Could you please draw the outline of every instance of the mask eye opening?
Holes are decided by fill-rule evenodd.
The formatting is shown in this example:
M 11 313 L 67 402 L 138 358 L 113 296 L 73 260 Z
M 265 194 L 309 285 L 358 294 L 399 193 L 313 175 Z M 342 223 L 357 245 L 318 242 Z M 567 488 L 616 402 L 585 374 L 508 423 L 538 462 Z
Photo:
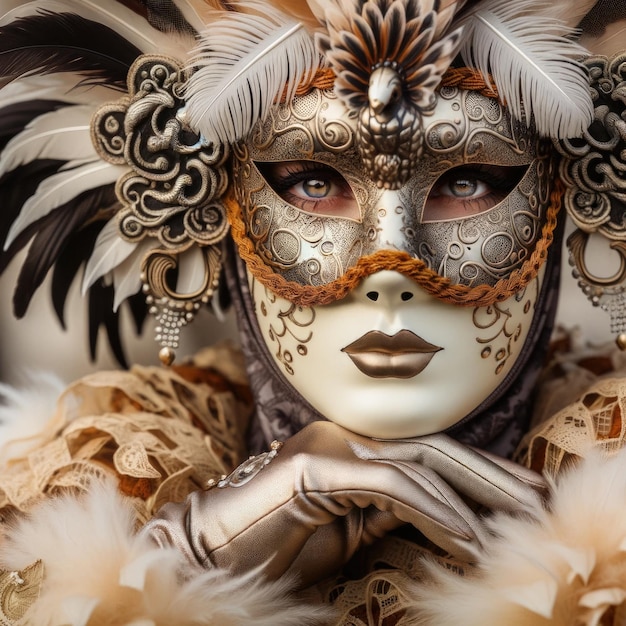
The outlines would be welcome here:
M 491 210 L 503 201 L 520 183 L 529 171 L 531 165 L 509 166 L 486 164 L 464 164 L 448 170 L 440 175 L 431 187 L 423 209 L 421 223 L 439 222 L 463 219 L 479 215 Z
M 270 162 L 253 161 L 254 165 L 268 185 L 280 198 L 298 211 L 319 216 L 350 219 L 356 221 L 361 221 L 360 208 L 351 185 L 340 172 L 328 164 L 311 160 L 294 160 Z

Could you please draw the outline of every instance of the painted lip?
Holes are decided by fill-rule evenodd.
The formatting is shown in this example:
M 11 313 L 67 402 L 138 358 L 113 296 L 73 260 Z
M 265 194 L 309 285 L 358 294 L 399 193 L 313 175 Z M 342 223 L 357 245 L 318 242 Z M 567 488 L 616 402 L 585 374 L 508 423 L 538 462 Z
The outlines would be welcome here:
M 429 343 L 411 331 L 404 329 L 392 336 L 386 334 L 380 331 L 370 331 L 341 350 L 346 353 L 361 372 L 373 378 L 410 378 L 415 376 L 425 369 L 435 354 L 444 348 Z

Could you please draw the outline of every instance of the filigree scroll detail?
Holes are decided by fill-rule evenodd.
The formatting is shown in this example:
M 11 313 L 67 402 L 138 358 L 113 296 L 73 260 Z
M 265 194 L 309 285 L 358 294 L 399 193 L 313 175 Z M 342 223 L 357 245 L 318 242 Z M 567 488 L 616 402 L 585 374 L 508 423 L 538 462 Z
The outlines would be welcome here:
M 582 290 L 594 306 L 599 306 L 611 314 L 611 331 L 618 333 L 626 332 L 626 302 L 624 281 L 626 277 L 626 52 L 611 57 L 591 56 L 585 62 L 589 71 L 591 92 L 594 105 L 594 121 L 581 138 L 560 141 L 555 145 L 563 157 L 560 168 L 561 177 L 567 188 L 564 200 L 566 208 L 577 229 L 569 238 L 567 243 L 570 253 L 570 264 L 574 267 L 573 274 Z M 584 260 L 589 236 L 596 232 L 609 240 L 609 247 L 619 254 L 620 266 L 612 276 L 604 277 L 595 275 Z
M 626 239 L 626 53 L 622 53 L 609 59 L 601 56 L 592 56 L 585 61 L 590 77 L 592 98 L 594 102 L 594 121 L 581 138 L 560 141 L 555 145 L 564 157 L 561 163 L 561 177 L 567 187 L 564 204 L 577 227 L 586 232 L 599 232 L 611 240 Z
M 481 352 L 481 358 L 486 359 L 493 358 L 496 364 L 494 372 L 497 376 L 504 371 L 510 358 L 517 355 L 516 345 L 522 336 L 524 330 L 523 326 L 533 314 L 535 304 L 539 296 L 539 282 L 535 281 L 514 296 L 510 304 L 518 309 L 515 315 L 509 306 L 504 303 L 499 303 L 486 307 L 478 307 L 474 309 L 472 319 L 474 326 L 480 331 L 486 331 L 486 337 L 476 337 L 476 342 L 484 347 Z M 527 293 L 530 289 L 533 284 L 532 294 Z
M 307 344 L 311 341 L 313 334 L 310 328 L 315 320 L 315 310 L 310 307 L 303 307 L 289 302 L 287 308 L 282 308 L 275 294 L 264 286 L 263 291 L 263 296 L 259 297 L 253 286 L 252 291 L 255 295 L 255 305 L 258 306 L 261 318 L 266 318 L 270 320 L 268 334 L 270 341 L 276 345 L 274 356 L 283 367 L 287 374 L 294 375 L 294 351 L 300 357 L 306 357 L 308 350 Z
M 105 105 L 97 112 L 92 125 L 93 142 L 102 158 L 115 164 L 129 166 L 129 171 L 118 180 L 116 191 L 122 207 L 118 215 L 120 236 L 135 244 L 149 236 L 158 240 L 158 249 L 146 258 L 142 278 L 148 303 L 158 322 L 157 339 L 163 347 L 162 360 L 168 363 L 173 359 L 173 348 L 178 345 L 178 330 L 191 320 L 200 305 L 208 301 L 216 288 L 221 264 L 219 245 L 229 229 L 221 199 L 229 184 L 226 163 L 230 153 L 227 145 L 206 144 L 185 122 L 183 87 L 188 77 L 186 72 L 176 61 L 160 56 L 145 55 L 136 60 L 128 75 L 128 96 L 117 102 Z M 189 293 L 179 293 L 172 282 L 179 264 L 178 256 L 189 252 L 194 245 L 203 251 L 196 259 L 198 265 L 195 274 L 203 273 L 202 286 Z
M 175 61 L 160 56 L 142 56 L 135 62 L 128 75 L 129 96 L 115 103 L 105 105 L 97 112 L 93 125 L 94 142 L 101 156 L 110 162 L 130 166 L 131 170 L 118 181 L 117 193 L 124 206 L 120 213 L 120 232 L 129 241 L 138 241 L 147 235 L 158 238 L 163 247 L 174 248 L 192 241 L 204 245 L 211 245 L 222 239 L 227 229 L 226 215 L 218 200 L 229 186 L 225 163 L 228 157 L 228 146 L 206 144 L 185 124 L 184 105 L 181 93 L 187 75 Z

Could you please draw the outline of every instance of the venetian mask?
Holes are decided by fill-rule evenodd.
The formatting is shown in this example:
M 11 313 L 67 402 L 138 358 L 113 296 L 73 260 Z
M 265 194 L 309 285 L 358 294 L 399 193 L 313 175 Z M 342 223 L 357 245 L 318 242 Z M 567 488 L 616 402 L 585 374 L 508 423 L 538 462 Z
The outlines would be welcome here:
M 407 179 L 387 185 L 371 178 L 363 162 L 358 118 L 329 91 L 316 90 L 275 107 L 268 119 L 257 125 L 247 141 L 237 146 L 233 172 L 237 199 L 229 209 L 234 238 L 247 267 L 256 315 L 265 346 L 291 385 L 325 417 L 361 434 L 385 438 L 417 436 L 446 429 L 463 418 L 495 392 L 514 367 L 531 327 L 542 284 L 542 266 L 555 224 L 557 207 L 551 202 L 552 149 L 523 126 L 516 124 L 498 102 L 477 92 L 442 87 L 432 112 L 414 137 L 404 139 L 420 152 L 416 167 Z

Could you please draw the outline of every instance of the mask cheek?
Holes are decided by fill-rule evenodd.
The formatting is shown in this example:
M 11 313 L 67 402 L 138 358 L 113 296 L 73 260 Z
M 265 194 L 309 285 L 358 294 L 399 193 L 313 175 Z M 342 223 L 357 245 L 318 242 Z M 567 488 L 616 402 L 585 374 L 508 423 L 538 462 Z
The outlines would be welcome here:
M 530 330 L 543 274 L 505 302 L 484 307 L 461 307 L 442 302 L 420 289 L 408 278 L 395 272 L 386 271 L 367 278 L 342 301 L 322 306 L 302 307 L 276 296 L 249 274 L 249 281 L 262 337 L 269 354 L 289 384 L 319 413 L 326 418 L 360 434 L 385 438 L 412 437 L 442 431 L 454 425 L 478 407 L 500 386 L 516 363 Z M 378 377 L 363 372 L 347 354 L 345 348 L 358 342 L 373 331 L 390 335 L 411 332 L 437 348 L 425 368 L 412 377 Z M 372 299 L 372 283 L 383 274 L 394 276 L 400 293 L 412 292 L 414 296 L 399 303 L 386 303 L 384 289 L 377 300 Z

